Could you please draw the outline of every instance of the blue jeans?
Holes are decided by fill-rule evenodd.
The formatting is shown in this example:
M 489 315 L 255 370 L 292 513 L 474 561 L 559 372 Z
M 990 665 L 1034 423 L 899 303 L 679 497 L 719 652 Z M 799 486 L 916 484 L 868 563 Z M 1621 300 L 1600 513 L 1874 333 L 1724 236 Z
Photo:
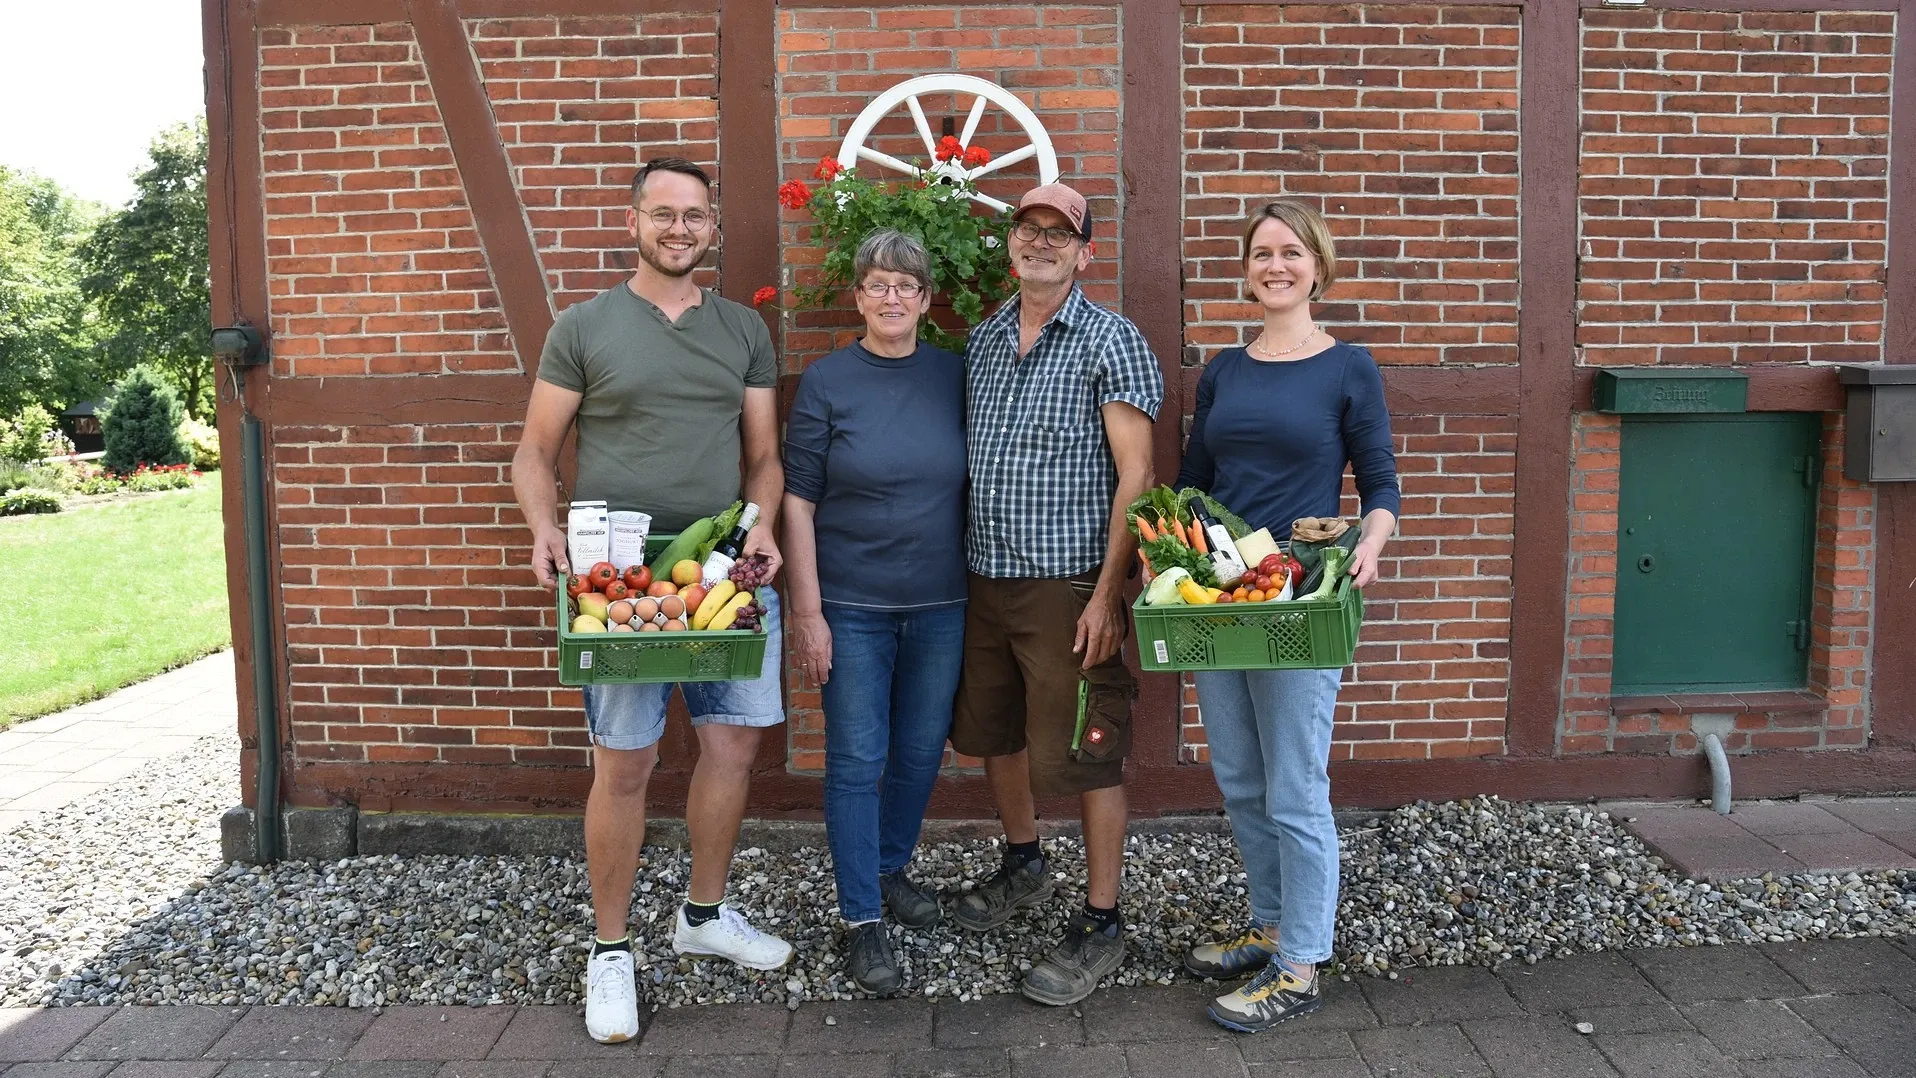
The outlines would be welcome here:
M 826 731 L 824 814 L 842 916 L 852 922 L 878 919 L 881 914 L 879 876 L 903 869 L 911 859 L 948 737 L 963 654 L 965 604 L 893 612 L 825 603 L 821 607 L 832 638 L 832 666 L 822 692 Z
M 1330 959 L 1339 881 L 1339 844 L 1329 797 L 1328 758 L 1341 670 L 1300 669 L 1200 672 L 1194 677 L 1212 765 L 1246 872 L 1253 920 L 1262 927 L 1278 929 L 1281 958 L 1302 965 Z

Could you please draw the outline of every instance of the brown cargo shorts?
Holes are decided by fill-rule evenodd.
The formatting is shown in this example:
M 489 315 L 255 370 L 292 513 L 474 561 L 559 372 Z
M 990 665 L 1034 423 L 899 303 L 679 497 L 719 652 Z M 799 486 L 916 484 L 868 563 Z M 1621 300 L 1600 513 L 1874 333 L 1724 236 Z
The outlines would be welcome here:
M 1123 785 L 1123 762 L 1130 749 L 1136 684 L 1119 651 L 1094 668 L 1080 671 L 1081 657 L 1072 651 L 1077 623 L 1095 588 L 1096 569 L 1076 577 L 1060 579 L 989 578 L 969 573 L 963 666 L 950 739 L 956 752 L 979 757 L 1009 755 L 1027 749 L 1032 790 L 1039 797 L 1073 794 Z M 1087 722 L 1077 750 L 1072 750 L 1081 678 L 1087 685 Z

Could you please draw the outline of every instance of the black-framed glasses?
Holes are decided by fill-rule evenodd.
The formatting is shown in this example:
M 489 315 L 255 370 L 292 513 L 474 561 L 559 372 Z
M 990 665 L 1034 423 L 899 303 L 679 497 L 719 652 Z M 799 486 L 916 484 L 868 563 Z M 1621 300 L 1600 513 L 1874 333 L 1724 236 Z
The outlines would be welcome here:
M 1064 227 L 1042 227 L 1028 221 L 1020 221 L 1013 225 L 1012 233 L 1024 242 L 1035 242 L 1042 235 L 1046 245 L 1055 248 L 1062 248 L 1082 238 L 1078 232 Z
M 868 281 L 859 286 L 866 296 L 876 299 L 881 299 L 894 289 L 899 297 L 906 300 L 917 298 L 925 290 L 918 281 L 908 281 L 894 284 L 876 281 Z
M 670 230 L 677 222 L 683 222 L 688 231 L 697 232 L 701 231 L 711 223 L 712 218 L 710 214 L 699 210 L 692 210 L 680 213 L 664 209 L 658 209 L 644 213 L 656 228 L 662 231 Z

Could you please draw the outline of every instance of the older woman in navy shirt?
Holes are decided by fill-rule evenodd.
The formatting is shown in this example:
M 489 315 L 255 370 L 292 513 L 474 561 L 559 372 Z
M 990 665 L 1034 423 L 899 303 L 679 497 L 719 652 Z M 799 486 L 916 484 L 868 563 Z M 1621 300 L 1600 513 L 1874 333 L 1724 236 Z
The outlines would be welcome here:
M 866 238 L 854 258 L 854 294 L 867 328 L 859 340 L 812 363 L 801 376 L 787 425 L 784 498 L 787 601 L 801 680 L 820 685 L 826 726 L 825 819 L 842 916 L 847 924 L 849 973 L 867 991 L 888 995 L 902 987 L 902 975 L 881 919 L 882 906 L 907 927 L 928 927 L 942 915 L 936 898 L 917 887 L 906 875 L 946 745 L 962 660 L 966 594 L 963 548 L 966 470 L 963 359 L 917 340 L 918 325 L 930 307 L 930 258 L 917 239 L 888 229 Z
M 1315 323 L 1310 306 L 1337 277 L 1330 231 L 1315 208 L 1282 199 L 1262 208 L 1247 221 L 1242 242 L 1248 294 L 1263 308 L 1263 330 L 1248 347 L 1225 349 L 1210 361 L 1199 380 L 1193 426 L 1177 485 L 1203 488 L 1251 524 L 1285 538 L 1300 517 L 1337 517 L 1346 464 L 1354 471 L 1364 519 L 1349 570 L 1360 588 L 1376 580 L 1380 554 L 1397 521 L 1399 491 L 1381 375 L 1367 349 L 1333 339 Z M 1321 1001 L 1315 966 L 1330 957 L 1340 861 L 1327 772 L 1340 670 L 1303 669 L 1199 672 L 1196 687 L 1211 760 L 1246 870 L 1253 924 L 1241 937 L 1196 946 L 1184 965 L 1201 976 L 1228 977 L 1257 971 L 1252 981 L 1212 1002 L 1210 1016 L 1229 1028 L 1251 1033 L 1317 1009 Z

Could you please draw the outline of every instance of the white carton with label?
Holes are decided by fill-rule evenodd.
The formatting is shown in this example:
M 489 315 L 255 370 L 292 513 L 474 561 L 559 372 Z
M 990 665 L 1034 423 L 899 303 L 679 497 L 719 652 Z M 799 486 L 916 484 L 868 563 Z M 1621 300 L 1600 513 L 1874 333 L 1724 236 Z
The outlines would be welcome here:
M 650 515 L 634 511 L 614 511 L 609 514 L 610 544 L 610 555 L 608 559 L 622 575 L 629 566 L 646 562 L 646 547 L 651 521 Z
M 567 523 L 567 547 L 569 562 L 575 574 L 584 573 L 587 568 L 598 562 L 610 560 L 610 529 L 606 501 L 575 501 L 570 504 Z

